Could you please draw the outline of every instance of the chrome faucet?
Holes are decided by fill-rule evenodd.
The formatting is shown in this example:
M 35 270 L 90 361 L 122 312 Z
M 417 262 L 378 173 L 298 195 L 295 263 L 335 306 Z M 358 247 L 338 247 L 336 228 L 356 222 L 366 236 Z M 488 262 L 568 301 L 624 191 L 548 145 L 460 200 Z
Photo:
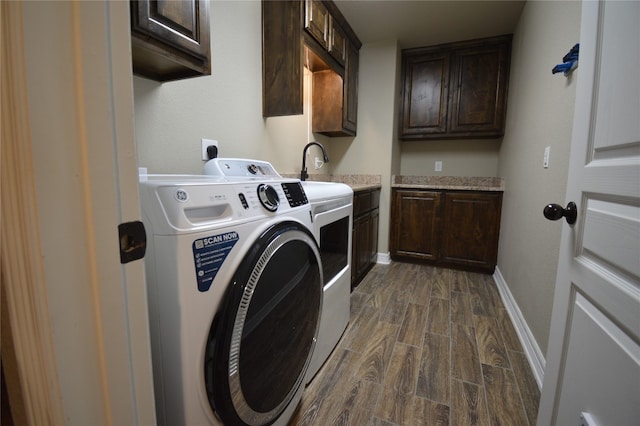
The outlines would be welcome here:
M 305 146 L 303 150 L 302 162 L 302 166 L 300 178 L 301 181 L 305 181 L 308 176 L 306 165 L 306 155 L 308 148 L 312 145 L 316 145 L 322 150 L 323 156 L 323 160 L 325 163 L 330 162 L 326 151 L 323 145 L 318 142 L 312 141 Z

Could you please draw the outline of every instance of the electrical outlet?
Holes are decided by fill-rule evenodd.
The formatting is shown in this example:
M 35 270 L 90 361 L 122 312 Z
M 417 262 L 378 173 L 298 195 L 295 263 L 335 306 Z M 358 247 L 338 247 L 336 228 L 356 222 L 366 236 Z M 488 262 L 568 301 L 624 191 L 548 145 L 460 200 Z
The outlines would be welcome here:
M 207 152 L 207 148 L 212 145 L 218 147 L 218 141 L 209 139 L 203 138 L 201 140 L 201 159 L 204 161 L 208 161 L 209 157 Z
M 435 161 L 435 170 L 436 172 L 440 172 L 442 171 L 443 163 L 442 161 Z

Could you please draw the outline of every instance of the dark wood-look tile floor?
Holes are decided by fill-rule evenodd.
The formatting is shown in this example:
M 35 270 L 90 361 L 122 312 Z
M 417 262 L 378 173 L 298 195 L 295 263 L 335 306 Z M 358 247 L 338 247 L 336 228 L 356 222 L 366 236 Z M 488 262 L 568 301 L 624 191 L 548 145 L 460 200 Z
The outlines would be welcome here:
M 351 295 L 351 321 L 337 347 L 306 390 L 301 403 L 290 425 L 342 425 L 365 426 L 416 425 L 535 425 L 539 400 L 539 391 L 520 343 L 491 276 L 419 265 L 394 262 L 390 265 L 376 265 Z

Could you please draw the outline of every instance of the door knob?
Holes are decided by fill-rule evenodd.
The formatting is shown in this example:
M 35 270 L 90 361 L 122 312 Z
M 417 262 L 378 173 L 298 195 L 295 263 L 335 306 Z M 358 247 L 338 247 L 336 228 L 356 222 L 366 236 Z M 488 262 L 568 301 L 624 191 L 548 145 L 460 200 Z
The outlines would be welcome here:
M 575 223 L 577 218 L 577 205 L 573 202 L 569 202 L 565 208 L 558 204 L 549 204 L 544 208 L 543 213 L 545 217 L 549 220 L 558 220 L 565 216 L 567 223 L 571 225 Z

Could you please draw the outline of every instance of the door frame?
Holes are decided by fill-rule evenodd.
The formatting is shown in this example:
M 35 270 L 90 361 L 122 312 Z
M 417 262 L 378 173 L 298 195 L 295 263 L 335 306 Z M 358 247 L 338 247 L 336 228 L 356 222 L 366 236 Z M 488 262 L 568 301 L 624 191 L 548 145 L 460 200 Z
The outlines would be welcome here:
M 155 424 L 155 417 L 143 262 L 120 265 L 117 224 L 140 218 L 133 122 L 133 99 L 130 46 L 129 21 L 128 2 L 50 2 L 37 5 L 26 2 L 2 2 L 3 59 L 2 232 L 2 286 L 7 298 L 9 322 L 16 363 L 14 372 L 23 395 L 24 411 L 29 424 Z M 33 20 L 35 7 L 48 8 L 41 14 L 55 30 L 49 32 Z M 61 242 L 78 247 L 79 256 L 65 256 Z M 53 186 L 61 181 L 71 182 L 75 187 Z M 65 261 L 61 266 L 50 260 L 58 256 Z M 9 348 L 3 332 L 3 352 Z M 12 91 L 3 90 L 7 82 Z M 22 241 L 24 250 L 15 245 Z M 10 397 L 18 394 L 9 389 Z M 14 149 L 11 158 L 5 154 Z M 52 54 L 56 60 L 46 61 Z

